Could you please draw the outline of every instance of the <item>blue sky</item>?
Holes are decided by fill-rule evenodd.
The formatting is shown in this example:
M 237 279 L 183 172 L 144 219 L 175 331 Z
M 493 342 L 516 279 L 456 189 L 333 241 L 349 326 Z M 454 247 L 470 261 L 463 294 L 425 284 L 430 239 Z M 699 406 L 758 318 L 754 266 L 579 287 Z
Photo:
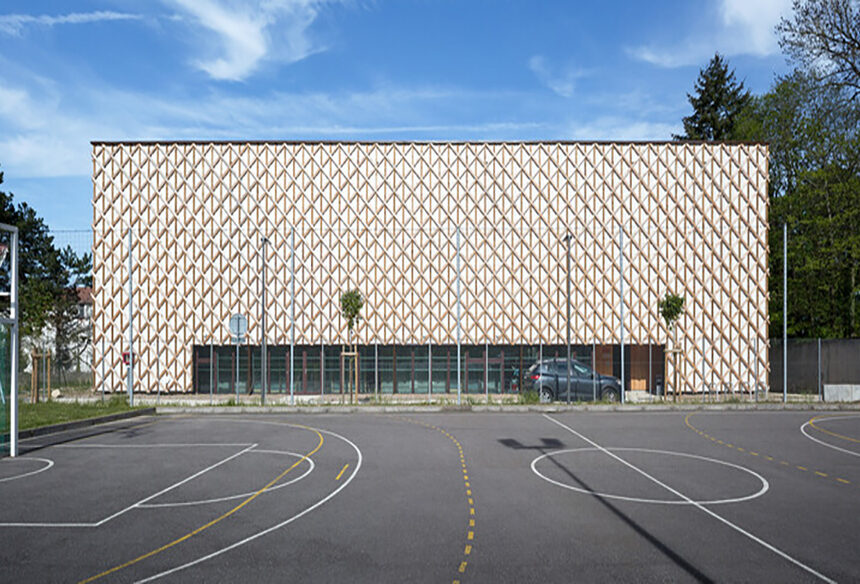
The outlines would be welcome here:
M 88 229 L 92 220 L 90 140 L 253 139 L 400 140 L 663 140 L 680 131 L 682 117 L 691 111 L 686 98 L 700 70 L 717 51 L 727 56 L 738 77 L 755 93 L 764 92 L 788 67 L 772 30 L 781 16 L 789 16 L 790 0 L 575 1 L 503 0 L 173 0 L 27 1 L 5 0 L 0 5 L 0 169 L 6 174 L 2 189 L 33 205 L 53 230 Z

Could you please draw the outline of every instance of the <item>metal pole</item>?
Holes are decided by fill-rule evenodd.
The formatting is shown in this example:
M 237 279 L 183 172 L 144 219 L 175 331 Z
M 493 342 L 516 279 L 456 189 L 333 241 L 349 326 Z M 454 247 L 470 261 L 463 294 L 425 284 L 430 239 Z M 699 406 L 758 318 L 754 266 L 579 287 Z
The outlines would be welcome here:
M 212 342 L 210 342 L 210 392 L 209 390 L 210 398 L 210 407 L 213 403 L 214 376 L 215 365 L 214 358 L 214 346 Z
M 261 406 L 266 404 L 267 381 L 266 328 L 266 318 L 267 314 L 266 299 L 266 289 L 267 285 L 266 278 L 266 246 L 269 240 L 265 237 L 261 237 L 262 257 L 262 279 L 261 302 Z
M 571 335 L 570 322 L 571 318 L 570 287 L 570 278 L 571 272 L 570 259 L 571 235 L 569 231 L 564 238 L 567 244 L 566 253 L 566 265 L 567 269 L 566 276 L 566 292 L 567 296 L 566 303 L 566 316 L 567 320 L 566 325 L 566 344 L 567 362 L 566 366 L 567 372 L 567 404 L 570 405 L 571 383 Z
M 158 406 L 160 403 L 161 383 L 160 368 L 160 337 L 156 335 L 156 364 L 157 386 L 157 398 L 156 402 Z
M 428 340 L 428 404 L 432 398 L 432 344 Z
M 758 390 L 759 388 L 759 361 L 758 340 L 758 336 L 756 336 L 755 341 L 755 397 L 757 403 L 759 394 Z
M 240 347 L 239 337 L 237 334 L 236 339 L 236 359 L 235 380 L 234 384 L 235 396 L 236 405 L 239 405 L 239 383 L 240 351 L 239 347 Z
M 10 319 L 12 319 L 10 345 L 11 352 L 10 375 L 10 393 L 11 397 L 10 410 L 10 457 L 18 456 L 18 396 L 17 392 L 18 354 L 18 246 L 18 228 L 13 228 L 11 236 L 11 273 L 10 278 L 11 282 L 10 297 Z
M 487 403 L 489 403 L 489 388 L 488 379 L 489 381 L 488 370 L 489 365 L 488 358 L 488 343 L 489 342 L 485 341 L 485 398 Z
M 105 376 L 105 364 L 106 356 L 104 346 L 104 333 L 103 331 L 101 341 L 101 357 L 102 355 L 101 364 L 101 401 L 104 402 L 105 394 L 105 385 L 106 381 Z
M 457 302 L 456 306 L 457 312 L 457 402 L 459 406 L 461 402 L 461 307 L 460 284 L 460 229 L 458 225 L 456 229 L 456 288 Z
M 291 262 L 290 266 L 291 280 L 291 301 L 290 305 L 291 315 L 290 363 L 290 401 L 291 405 L 295 405 L 294 382 L 294 365 L 295 331 L 295 243 L 294 239 L 295 233 L 295 227 L 291 227 L 290 244 L 290 252 Z
M 818 372 L 817 376 L 819 401 L 822 401 L 822 383 L 821 352 L 821 339 L 822 338 L 818 337 Z
M 378 347 L 378 343 L 374 343 L 374 373 L 375 383 L 374 387 L 375 399 L 378 400 L 379 378 L 379 368 Z
M 133 293 L 132 284 L 133 262 L 133 247 L 132 230 L 129 226 L 128 237 L 129 254 L 128 261 L 128 293 L 129 297 L 128 301 L 129 333 L 129 361 L 127 373 L 127 377 L 129 406 L 133 407 L 134 398 L 133 393 L 133 366 L 134 362 L 133 347 Z
M 593 400 L 596 401 L 597 399 L 597 383 L 596 360 L 596 340 L 597 339 L 593 338 L 592 355 L 592 360 L 593 396 Z
M 704 355 L 705 357 L 705 338 L 703 334 L 702 343 L 702 357 L 703 355 L 702 364 L 702 372 L 701 370 L 703 384 L 702 389 L 702 403 L 706 402 L 705 401 L 705 371 L 706 365 Z
M 621 364 L 621 403 L 625 404 L 625 370 L 624 347 L 624 289 L 623 266 L 623 227 L 619 226 L 619 262 L 620 284 L 620 322 Z
M 783 276 L 783 403 L 787 403 L 787 223 L 784 223 L 783 254 L 784 265 Z

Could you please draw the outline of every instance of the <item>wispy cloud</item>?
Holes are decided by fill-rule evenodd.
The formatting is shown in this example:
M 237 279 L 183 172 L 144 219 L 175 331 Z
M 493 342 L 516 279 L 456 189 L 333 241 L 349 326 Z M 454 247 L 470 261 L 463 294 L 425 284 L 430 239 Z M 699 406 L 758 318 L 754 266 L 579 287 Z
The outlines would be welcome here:
M 607 116 L 596 119 L 584 124 L 580 123 L 571 123 L 568 127 L 568 133 L 571 139 L 622 141 L 637 141 L 666 140 L 671 138 L 672 134 L 680 132 L 681 128 L 680 123 L 673 124 L 660 122 L 654 122 L 611 116 Z
M 774 29 L 780 18 L 790 10 L 791 0 L 719 0 L 716 9 L 718 17 L 714 29 L 693 33 L 675 45 L 652 44 L 629 48 L 627 52 L 634 58 L 666 68 L 700 64 L 718 51 L 726 55 L 751 55 L 759 57 L 765 57 L 778 53 L 779 49 Z
M 555 68 L 550 65 L 545 57 L 538 55 L 530 57 L 528 64 L 529 68 L 537 77 L 540 81 L 555 93 L 563 97 L 569 98 L 573 96 L 575 89 L 575 81 L 586 75 L 583 71 L 569 67 L 563 68 Z
M 309 29 L 317 18 L 319 8 L 329 0 L 257 0 L 253 2 L 226 2 L 222 0 L 164 0 L 190 18 L 189 22 L 207 37 L 215 39 L 217 50 L 209 55 L 193 60 L 192 64 L 218 80 L 241 81 L 256 72 L 262 63 L 268 60 L 289 63 L 297 62 L 325 48 L 312 40 Z
M 141 19 L 140 15 L 107 11 L 96 11 L 85 13 L 73 13 L 55 16 L 49 15 L 37 15 L 15 14 L 0 15 L 0 33 L 16 36 L 20 36 L 26 27 L 33 26 L 51 27 L 59 25 L 74 24 L 83 24 L 108 21 L 134 20 Z

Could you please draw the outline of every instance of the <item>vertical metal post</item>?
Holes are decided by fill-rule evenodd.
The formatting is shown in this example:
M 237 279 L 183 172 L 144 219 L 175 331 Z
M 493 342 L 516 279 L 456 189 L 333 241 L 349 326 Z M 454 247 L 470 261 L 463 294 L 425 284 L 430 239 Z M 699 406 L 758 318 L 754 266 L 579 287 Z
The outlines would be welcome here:
M 432 398 L 432 344 L 428 340 L 428 404 Z
M 374 389 L 375 399 L 379 400 L 378 399 L 379 381 L 379 366 L 378 347 L 378 343 L 374 343 L 374 381 L 375 379 Z
M 290 356 L 290 401 L 291 405 L 295 405 L 294 378 L 294 363 L 295 341 L 295 330 L 296 326 L 295 319 L 295 243 L 294 239 L 295 233 L 295 227 L 291 225 L 290 244 L 290 253 L 291 261 L 290 265 L 291 291 L 291 298 L 290 309 L 291 313 Z
M 235 380 L 234 387 L 235 393 L 235 397 L 236 405 L 239 405 L 239 375 L 240 361 L 239 338 L 237 334 L 236 341 L 236 359 Z
M 702 403 L 706 402 L 705 401 L 705 371 L 706 367 L 705 356 L 705 338 L 703 333 L 702 344 L 702 368 L 701 372 L 703 385 L 702 386 Z
M 597 399 L 597 383 L 596 360 L 596 338 L 593 338 L 592 349 L 592 360 L 593 396 L 593 400 L 596 401 Z
M 213 405 L 214 378 L 214 371 L 215 367 L 214 356 L 214 345 L 210 340 L 210 389 L 209 393 L 210 401 L 210 406 Z
M 10 457 L 16 457 L 18 453 L 18 396 L 17 392 L 18 354 L 19 305 L 18 300 L 18 228 L 13 228 L 11 236 L 11 257 L 10 264 L 11 268 L 10 283 L 10 319 L 12 320 L 10 340 L 10 394 L 11 398 L 10 409 Z
M 266 329 L 267 323 L 266 318 L 267 314 L 266 299 L 266 292 L 267 284 L 266 271 L 267 263 L 266 248 L 268 240 L 265 236 L 261 237 L 262 257 L 262 279 L 261 302 L 261 405 L 266 405 L 267 381 L 267 362 Z
M 648 347 L 649 351 L 648 352 L 649 366 L 648 389 L 648 393 L 651 394 L 653 390 L 652 383 L 653 385 L 652 350 L 652 344 L 649 332 L 649 343 Z M 704 354 L 703 357 L 704 360 Z M 704 378 L 703 381 L 704 384 Z
M 620 285 L 620 326 L 621 382 L 621 403 L 625 404 L 625 367 L 624 344 L 624 288 L 623 265 L 623 227 L 619 224 L 619 263 Z
M 571 268 L 570 263 L 571 241 L 572 237 L 569 231 L 564 238 L 567 244 L 566 251 L 566 337 L 566 347 L 567 361 L 566 365 L 567 373 L 567 397 L 566 401 L 569 406 L 571 399 L 571 373 L 571 327 L 570 323 L 571 317 L 571 302 L 570 297 L 571 293 L 570 286 Z
M 759 360 L 758 339 L 758 335 L 756 335 L 755 342 L 755 396 L 756 402 L 758 401 L 759 377 Z
M 105 359 L 106 361 L 104 331 L 102 332 L 101 345 L 101 401 L 104 402 L 105 394 L 105 385 L 106 381 L 105 374 Z
M 818 339 L 817 371 L 818 391 L 819 401 L 822 401 L 822 378 L 821 355 L 821 339 L 819 336 Z
M 320 356 L 321 361 L 320 392 L 321 399 L 324 398 L 324 387 L 325 365 L 325 353 L 323 341 L 321 339 L 320 343 L 320 347 L 321 351 Z
M 460 229 L 458 225 L 456 229 L 456 290 L 457 302 L 456 306 L 457 318 L 457 402 L 459 406 L 461 402 L 461 311 L 460 283 L 461 278 L 460 269 Z
M 156 334 L 156 365 L 157 387 L 157 398 L 156 402 L 158 406 L 160 403 L 161 383 L 160 366 L 160 337 Z
M 489 342 L 485 341 L 485 398 L 487 403 L 489 404 L 489 379 L 488 370 L 489 366 L 488 347 L 488 343 Z
M 783 252 L 783 312 L 783 403 L 787 403 L 787 312 L 787 223 L 784 223 Z
M 133 407 L 134 403 L 133 388 L 133 367 L 135 358 L 133 348 L 133 288 L 132 284 L 133 262 L 133 242 L 132 229 L 130 225 L 128 233 L 128 245 L 129 249 L 128 266 L 128 313 L 129 323 L 128 327 L 129 341 L 129 360 L 127 372 L 127 390 L 130 407 Z

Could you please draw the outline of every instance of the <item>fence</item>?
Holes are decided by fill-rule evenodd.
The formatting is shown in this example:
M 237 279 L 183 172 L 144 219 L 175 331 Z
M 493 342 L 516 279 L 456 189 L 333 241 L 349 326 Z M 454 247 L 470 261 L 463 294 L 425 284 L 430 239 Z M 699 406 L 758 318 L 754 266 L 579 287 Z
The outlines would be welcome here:
M 783 377 L 787 377 L 788 382 L 787 393 L 794 394 L 814 395 L 824 399 L 824 385 L 860 385 L 860 339 L 788 339 L 786 350 L 788 368 L 784 371 L 783 339 L 771 339 L 770 352 L 771 369 L 769 379 L 770 391 L 781 394 L 784 388 Z

